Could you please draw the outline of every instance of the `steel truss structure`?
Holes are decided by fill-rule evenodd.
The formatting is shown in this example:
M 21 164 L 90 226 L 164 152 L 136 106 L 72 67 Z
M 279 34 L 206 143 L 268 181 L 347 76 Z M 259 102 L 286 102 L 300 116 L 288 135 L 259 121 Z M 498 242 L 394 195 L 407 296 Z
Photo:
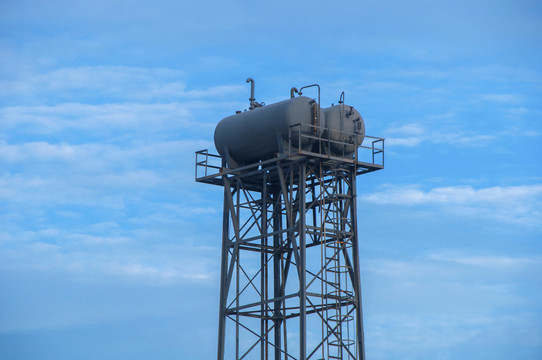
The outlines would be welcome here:
M 293 155 L 283 156 L 235 169 L 227 169 L 225 161 L 219 166 L 210 165 L 210 157 L 221 158 L 204 150 L 196 153 L 196 181 L 224 186 L 224 202 L 219 313 L 218 360 L 229 359 L 365 359 L 364 348 L 356 201 L 356 176 L 383 168 L 383 153 L 381 165 L 375 164 L 375 143 L 373 142 L 371 163 L 349 160 L 300 151 Z M 206 170 L 203 176 L 198 177 L 198 165 Z M 214 174 L 208 175 L 209 169 L 215 170 Z

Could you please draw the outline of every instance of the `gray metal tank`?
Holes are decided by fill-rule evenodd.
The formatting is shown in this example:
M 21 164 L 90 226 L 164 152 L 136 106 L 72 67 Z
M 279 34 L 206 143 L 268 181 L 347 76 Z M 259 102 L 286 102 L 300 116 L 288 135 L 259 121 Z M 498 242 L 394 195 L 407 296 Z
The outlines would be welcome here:
M 315 100 L 304 96 L 300 96 L 276 103 L 256 108 L 253 110 L 241 112 L 221 120 L 215 129 L 214 140 L 217 151 L 222 157 L 226 159 L 226 147 L 231 158 L 239 165 L 252 163 L 271 158 L 282 149 L 287 150 L 290 126 L 297 124 L 314 125 L 321 128 L 316 129 L 309 126 L 304 127 L 302 134 L 321 136 L 325 125 L 325 117 L 324 113 Z M 310 148 L 314 140 L 304 139 L 300 145 L 304 148 Z M 298 146 L 296 137 L 291 145 Z
M 325 139 L 330 139 L 330 145 L 331 155 L 343 157 L 350 157 L 356 149 L 356 145 L 360 146 L 364 140 L 365 134 L 365 129 L 364 122 L 359 112 L 350 105 L 340 104 L 323 109 L 326 121 L 326 129 L 323 135 Z

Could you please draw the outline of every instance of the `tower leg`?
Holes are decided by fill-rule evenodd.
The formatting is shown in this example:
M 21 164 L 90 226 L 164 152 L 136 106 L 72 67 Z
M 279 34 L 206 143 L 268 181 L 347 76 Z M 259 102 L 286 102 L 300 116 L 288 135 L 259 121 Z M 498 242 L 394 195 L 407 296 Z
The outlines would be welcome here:
M 356 181 L 355 172 L 349 175 L 350 189 L 352 200 L 350 206 L 350 216 L 353 220 L 351 226 L 352 230 L 352 250 L 353 264 L 355 276 L 354 279 L 356 307 L 356 340 L 358 344 L 357 348 L 359 353 L 358 355 L 360 360 L 365 360 L 365 349 L 364 340 L 363 319 L 362 304 L 361 281 L 361 277 L 359 261 L 359 251 L 357 227 L 357 216 Z
M 299 167 L 298 198 L 299 215 L 298 224 L 299 248 L 299 262 L 298 266 L 299 280 L 299 295 L 300 317 L 299 321 L 300 333 L 300 359 L 305 360 L 306 358 L 306 287 L 306 242 L 305 203 L 306 197 L 305 193 L 306 179 L 306 167 L 305 163 L 301 163 Z
M 230 212 L 226 194 L 227 190 L 229 193 L 230 188 L 225 186 L 224 191 L 223 222 L 222 237 L 221 272 L 220 282 L 219 305 L 219 316 L 218 337 L 217 356 L 217 360 L 224 360 L 225 334 L 225 328 L 226 316 L 225 311 L 227 304 L 226 305 L 228 291 L 226 282 L 227 282 L 228 257 L 229 241 L 229 216 Z
M 275 204 L 273 220 L 273 229 L 275 234 L 273 238 L 273 245 L 274 249 L 273 260 L 273 268 L 274 298 L 278 299 L 282 296 L 281 285 L 281 280 L 282 276 L 281 272 L 282 244 L 282 235 L 279 233 L 282 228 L 282 221 L 280 209 L 281 205 L 276 203 L 278 195 L 275 194 L 274 198 Z M 281 360 L 281 327 L 282 321 L 281 300 L 275 300 L 274 303 L 274 347 L 275 360 Z

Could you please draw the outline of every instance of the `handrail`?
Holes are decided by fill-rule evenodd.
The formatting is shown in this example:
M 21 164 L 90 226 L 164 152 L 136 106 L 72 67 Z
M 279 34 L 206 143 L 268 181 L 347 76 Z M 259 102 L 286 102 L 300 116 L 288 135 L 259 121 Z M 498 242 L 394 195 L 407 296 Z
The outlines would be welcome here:
M 370 150 L 371 158 L 370 163 L 384 166 L 384 138 L 365 135 L 363 139 L 372 140 L 370 146 L 364 145 L 357 143 L 360 134 L 336 130 L 331 130 L 310 124 L 299 123 L 289 126 L 288 147 L 285 151 L 289 156 L 301 152 L 305 144 L 318 142 L 318 153 L 323 154 L 323 148 L 329 156 L 332 145 L 341 147 L 349 146 L 355 148 L 353 156 L 357 163 L 359 155 L 358 152 L 361 149 Z M 382 153 L 380 161 L 375 156 Z M 317 135 L 326 132 L 327 136 Z M 343 149 L 342 158 L 346 155 Z M 305 152 L 312 152 L 305 149 Z
M 288 133 L 287 149 L 282 149 L 280 156 L 290 157 L 301 154 L 307 155 L 314 154 L 320 157 L 325 156 L 331 159 L 343 158 L 356 164 L 374 165 L 380 168 L 384 167 L 384 148 L 385 138 L 364 135 L 365 144 L 358 144 L 359 134 L 336 130 L 330 130 L 316 125 L 299 123 L 289 126 Z M 196 180 L 210 177 L 214 177 L 226 170 L 223 163 L 220 155 L 209 153 L 208 149 L 195 151 L 196 159 L 195 176 Z M 332 147 L 338 148 L 336 146 L 344 148 L 342 154 L 332 153 Z M 346 146 L 353 150 L 352 157 L 346 157 L 345 150 Z M 315 149 L 314 144 L 318 144 Z M 323 136 L 324 132 L 328 135 Z
M 219 155 L 209 153 L 208 149 L 203 149 L 205 150 L 200 150 L 195 152 L 196 157 L 195 178 L 196 180 L 201 177 L 198 177 L 198 169 L 204 168 L 203 169 L 204 174 L 203 178 L 209 176 L 208 170 L 209 168 L 214 169 L 221 170 L 222 166 L 211 164 L 209 162 L 214 160 L 215 161 L 219 160 L 222 161 L 222 157 Z M 204 157 L 203 161 L 200 157 Z

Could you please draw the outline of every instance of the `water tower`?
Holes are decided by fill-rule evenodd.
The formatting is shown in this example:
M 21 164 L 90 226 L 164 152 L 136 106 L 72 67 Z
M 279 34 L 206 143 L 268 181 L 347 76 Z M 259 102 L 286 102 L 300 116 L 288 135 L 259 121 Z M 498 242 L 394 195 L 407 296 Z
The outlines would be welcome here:
M 203 150 L 196 152 L 196 181 L 223 187 L 224 193 L 217 358 L 274 360 L 303 359 L 365 359 L 356 203 L 356 176 L 384 168 L 384 139 L 365 135 L 364 121 L 358 111 L 344 102 L 344 91 L 336 104 L 323 108 L 320 103 L 320 88 L 317 84 L 291 89 L 289 99 L 268 105 L 256 102 L 254 95 L 254 82 L 250 77 L 251 92 L 249 109 L 224 118 L 216 127 L 214 138 L 218 155 Z M 302 94 L 307 91 L 317 96 L 313 99 Z

